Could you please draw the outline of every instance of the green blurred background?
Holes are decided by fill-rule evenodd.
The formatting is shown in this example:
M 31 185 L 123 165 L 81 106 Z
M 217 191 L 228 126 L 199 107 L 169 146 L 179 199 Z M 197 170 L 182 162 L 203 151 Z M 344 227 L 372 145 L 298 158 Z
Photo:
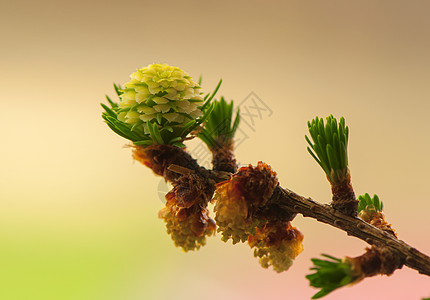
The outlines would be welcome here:
M 361 255 L 366 244 L 338 230 L 299 216 L 293 223 L 305 233 L 304 250 L 290 270 L 281 274 L 261 268 L 248 246 L 225 244 L 217 236 L 209 239 L 207 246 L 194 253 L 183 253 L 173 246 L 157 213 L 163 206 L 161 193 L 168 188 L 146 168 L 132 160 L 128 143 L 110 131 L 100 117 L 105 94 L 114 95 L 112 83 L 124 83 L 135 69 L 152 63 L 163 62 L 183 68 L 196 79 L 203 74 L 203 89 L 208 92 L 223 78 L 221 94 L 242 104 L 253 91 L 268 108 L 252 126 L 241 126 L 245 138 L 236 150 L 237 158 L 243 164 L 264 160 L 275 169 L 283 186 L 325 203 L 330 200 L 330 189 L 322 171 L 305 150 L 306 122 L 316 116 L 344 116 L 350 128 L 350 164 L 353 183 L 357 194 L 377 193 L 384 202 L 388 221 L 394 224 L 400 238 L 430 255 L 430 244 L 428 219 L 430 206 L 428 192 L 430 160 L 429 122 L 430 112 L 430 1 L 263 1 L 8 1 L 2 0 L 0 13 L 1 55 L 0 80 L 1 84 L 0 211 L 0 300 L 23 300 L 258 299 L 309 299 L 315 292 L 304 277 L 309 273 L 310 258 L 325 252 L 338 257 Z M 389 277 L 377 277 L 335 292 L 324 299 L 417 299 L 430 296 L 430 279 L 406 268 Z M 188 149 L 197 149 L 198 141 L 191 141 Z

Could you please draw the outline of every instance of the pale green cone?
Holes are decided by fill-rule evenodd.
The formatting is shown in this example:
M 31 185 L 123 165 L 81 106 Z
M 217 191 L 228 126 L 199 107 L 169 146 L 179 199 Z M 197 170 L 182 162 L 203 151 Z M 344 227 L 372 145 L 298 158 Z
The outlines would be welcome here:
M 202 116 L 202 112 L 199 108 L 202 104 L 204 100 L 200 93 L 200 86 L 184 71 L 176 67 L 173 67 L 166 64 L 153 64 L 140 69 L 130 75 L 131 80 L 125 84 L 120 97 L 118 120 L 133 125 L 142 125 L 149 121 L 156 122 L 160 129 L 166 126 L 182 126 L 188 122 Z M 148 133 L 148 128 L 143 125 L 145 133 Z

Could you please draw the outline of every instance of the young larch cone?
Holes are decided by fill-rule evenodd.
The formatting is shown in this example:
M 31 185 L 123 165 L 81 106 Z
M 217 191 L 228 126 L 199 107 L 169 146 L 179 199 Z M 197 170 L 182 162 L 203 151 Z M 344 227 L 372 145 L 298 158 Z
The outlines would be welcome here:
M 143 122 L 143 126 L 146 133 L 149 132 L 145 122 L 158 119 L 158 122 L 164 126 L 168 125 L 173 126 L 182 126 L 189 121 L 197 118 L 203 114 L 200 108 L 204 100 L 200 93 L 200 86 L 182 69 L 164 64 L 152 64 L 140 69 L 130 75 L 130 81 L 124 84 L 123 92 L 120 96 L 121 100 L 119 104 L 121 111 L 118 115 L 119 120 L 132 125 Z

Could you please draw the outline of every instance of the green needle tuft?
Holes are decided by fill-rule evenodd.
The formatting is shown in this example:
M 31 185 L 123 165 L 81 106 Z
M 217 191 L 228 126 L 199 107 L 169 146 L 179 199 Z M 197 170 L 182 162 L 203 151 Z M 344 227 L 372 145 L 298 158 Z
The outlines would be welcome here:
M 341 287 L 351 283 L 356 279 L 352 274 L 351 269 L 351 265 L 342 261 L 343 260 L 324 254 L 321 255 L 329 259 L 327 260 L 313 258 L 311 260 L 315 266 L 310 269 L 316 272 L 305 277 L 309 280 L 312 287 L 321 288 L 321 290 L 314 295 L 311 299 L 317 299 L 325 296 L 334 290 Z
M 359 196 L 358 199 L 360 201 L 358 205 L 358 213 L 359 213 L 364 210 L 369 211 L 373 211 L 382 212 L 383 208 L 383 203 L 375 193 L 372 199 L 368 193 Z
M 324 119 L 317 117 L 308 123 L 308 127 L 310 138 L 306 135 L 305 138 L 309 146 L 308 151 L 321 167 L 332 183 L 335 179 L 333 174 L 346 174 L 348 166 L 347 146 L 348 140 L 348 134 L 349 130 L 347 126 L 345 126 L 345 121 L 342 116 L 338 124 L 337 120 L 331 115 L 326 118 L 326 124 L 324 124 Z
M 228 104 L 223 96 L 219 101 L 217 100 L 213 102 L 213 106 L 212 113 L 208 117 L 201 132 L 197 135 L 209 148 L 220 147 L 224 145 L 231 146 L 233 142 L 233 139 L 238 127 L 240 122 L 240 116 L 238 108 L 236 114 L 233 121 L 233 100 Z

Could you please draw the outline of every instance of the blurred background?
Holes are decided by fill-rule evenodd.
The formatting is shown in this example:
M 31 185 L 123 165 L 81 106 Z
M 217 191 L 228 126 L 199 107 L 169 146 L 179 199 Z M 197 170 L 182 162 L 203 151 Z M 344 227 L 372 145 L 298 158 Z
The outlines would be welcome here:
M 115 97 L 112 83 L 124 83 L 135 69 L 160 61 L 182 68 L 197 80 L 202 74 L 204 91 L 210 92 L 222 77 L 223 83 L 219 93 L 249 111 L 248 122 L 241 126 L 243 138 L 236 151 L 238 161 L 243 164 L 265 161 L 277 171 L 282 186 L 326 204 L 331 198 L 329 185 L 322 171 L 305 150 L 306 122 L 316 116 L 344 116 L 350 128 L 350 167 L 356 195 L 377 193 L 384 203 L 388 222 L 392 223 L 400 238 L 430 255 L 429 221 L 430 203 L 428 193 L 430 158 L 429 124 L 430 110 L 430 1 L 219 1 L 1 1 L 0 13 L 1 51 L 1 81 L 0 213 L 0 300 L 100 300 L 181 299 L 308 299 L 316 292 L 305 278 L 311 266 L 310 258 L 326 253 L 339 257 L 362 255 L 366 244 L 324 224 L 298 216 L 293 223 L 305 234 L 303 252 L 289 271 L 281 274 L 261 268 L 248 246 L 220 242 L 219 235 L 208 240 L 207 246 L 194 253 L 184 253 L 173 245 L 157 213 L 163 206 L 163 194 L 168 187 L 148 169 L 133 160 L 126 141 L 109 130 L 100 117 L 105 94 Z M 430 278 L 404 267 L 389 277 L 376 277 L 330 294 L 324 299 L 419 299 L 430 296 Z M 204 155 L 197 153 L 198 141 L 190 141 L 189 147 L 203 163 Z

